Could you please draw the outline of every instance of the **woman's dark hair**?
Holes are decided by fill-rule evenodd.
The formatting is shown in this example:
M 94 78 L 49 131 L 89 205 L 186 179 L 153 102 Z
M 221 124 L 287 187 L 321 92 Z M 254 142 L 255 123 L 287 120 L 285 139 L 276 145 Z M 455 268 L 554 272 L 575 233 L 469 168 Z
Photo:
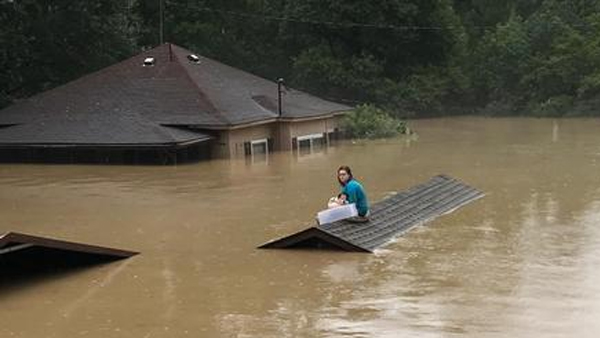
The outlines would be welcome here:
M 338 181 L 340 184 L 340 185 L 344 186 L 345 184 L 344 182 L 340 180 L 339 176 L 339 172 L 343 170 L 344 171 L 348 174 L 349 178 L 346 182 L 349 182 L 352 178 L 353 180 L 353 175 L 351 170 L 349 166 L 343 165 L 339 167 L 336 173 Z

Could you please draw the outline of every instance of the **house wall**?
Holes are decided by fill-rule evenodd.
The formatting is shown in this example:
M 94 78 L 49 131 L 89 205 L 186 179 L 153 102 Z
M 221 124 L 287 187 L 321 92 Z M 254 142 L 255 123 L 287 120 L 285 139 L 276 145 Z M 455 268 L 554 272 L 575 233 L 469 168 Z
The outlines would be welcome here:
M 332 118 L 294 122 L 278 122 L 225 131 L 220 132 L 218 138 L 214 143 L 213 150 L 213 156 L 218 158 L 237 157 L 241 157 L 245 156 L 244 143 L 255 140 L 266 139 L 273 139 L 271 151 L 286 150 L 292 150 L 292 139 L 296 137 L 313 134 L 331 133 L 335 128 L 339 128 L 339 124 L 340 118 L 334 117 Z
M 213 142 L 213 146 L 211 150 L 211 157 L 216 158 L 227 158 L 230 156 L 229 141 L 229 131 L 225 130 L 213 135 L 217 138 Z
M 292 138 L 298 137 L 306 135 L 327 133 L 327 135 L 332 132 L 337 128 L 339 128 L 340 123 L 340 119 L 336 117 L 331 118 L 298 122 L 288 122 L 286 126 L 282 126 L 284 139 L 281 140 L 281 150 L 292 150 Z M 329 143 L 328 137 L 326 142 Z
M 274 138 L 275 136 L 275 123 L 266 124 L 231 130 L 226 133 L 228 133 L 227 140 L 228 144 L 227 149 L 227 154 L 222 154 L 226 157 L 240 157 L 245 155 L 244 148 L 244 143 L 255 140 Z

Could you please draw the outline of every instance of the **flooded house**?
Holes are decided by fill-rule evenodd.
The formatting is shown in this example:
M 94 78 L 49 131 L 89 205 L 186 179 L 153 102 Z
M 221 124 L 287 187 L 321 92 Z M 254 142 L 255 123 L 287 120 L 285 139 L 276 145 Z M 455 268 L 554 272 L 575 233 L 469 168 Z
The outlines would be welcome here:
M 279 150 L 299 150 L 327 145 L 339 132 L 340 119 L 351 107 L 322 99 L 304 92 L 285 87 L 281 81 L 271 81 L 196 54 L 177 45 L 166 43 L 125 60 L 0 110 L 0 162 L 119 163 L 156 163 L 171 164 L 210 158 L 222 158 L 252 156 Z

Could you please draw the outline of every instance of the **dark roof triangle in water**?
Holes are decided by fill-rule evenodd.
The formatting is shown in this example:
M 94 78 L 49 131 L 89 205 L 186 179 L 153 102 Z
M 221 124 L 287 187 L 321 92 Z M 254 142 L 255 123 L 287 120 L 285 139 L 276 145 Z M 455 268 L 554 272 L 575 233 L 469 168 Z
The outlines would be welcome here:
M 318 227 L 311 227 L 281 239 L 266 243 L 258 248 L 308 248 L 331 249 L 337 249 L 346 251 L 369 252 L 371 251 L 356 245 L 330 233 L 325 230 Z
M 11 254 L 16 254 L 22 251 L 30 250 L 36 248 L 50 249 L 56 251 L 60 251 L 83 254 L 103 256 L 109 258 L 126 258 L 138 254 L 138 252 L 111 248 L 100 246 L 85 244 L 30 235 L 14 232 L 8 232 L 0 235 L 0 256 Z

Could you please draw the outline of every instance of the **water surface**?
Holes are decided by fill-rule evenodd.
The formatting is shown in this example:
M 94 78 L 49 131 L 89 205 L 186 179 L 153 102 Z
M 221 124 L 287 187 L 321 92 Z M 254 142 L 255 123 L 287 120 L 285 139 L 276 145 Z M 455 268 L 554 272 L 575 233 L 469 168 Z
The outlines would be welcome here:
M 597 337 L 600 333 L 600 179 L 600 119 L 491 119 L 466 117 L 415 121 L 411 125 L 419 137 L 343 143 L 324 152 L 299 156 L 289 153 L 276 153 L 252 163 L 244 160 L 218 160 L 174 167 L 128 166 L 0 165 L 0 232 L 11 230 L 142 251 L 132 259 L 62 274 L 0 290 L 0 337 L 454 337 Z M 305 227 L 336 189 L 334 171 L 341 163 L 350 165 L 373 201 L 444 172 L 486 192 L 488 196 L 411 232 L 372 255 L 315 251 L 256 250 L 255 246 Z

